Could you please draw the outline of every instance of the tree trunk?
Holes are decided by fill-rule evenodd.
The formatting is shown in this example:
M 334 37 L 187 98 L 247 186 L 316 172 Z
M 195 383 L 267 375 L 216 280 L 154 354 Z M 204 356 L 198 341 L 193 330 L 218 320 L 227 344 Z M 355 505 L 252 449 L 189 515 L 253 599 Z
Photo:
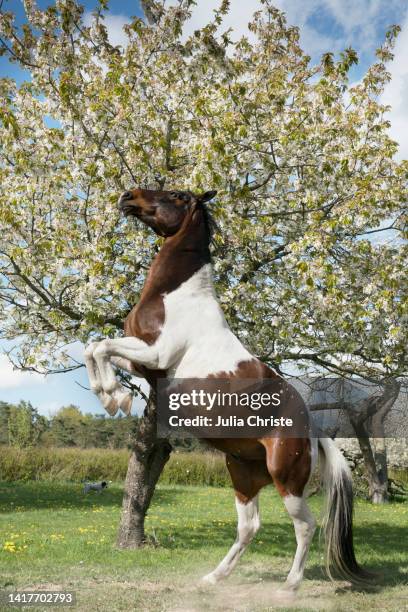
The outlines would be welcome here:
M 376 436 L 373 441 L 374 451 L 374 459 L 379 480 L 383 491 L 385 492 L 382 498 L 380 497 L 378 501 L 374 501 L 374 503 L 385 503 L 388 499 L 389 486 L 388 473 L 387 448 L 386 442 L 384 421 L 396 399 L 398 395 L 400 386 L 395 383 L 391 390 L 388 391 L 389 401 L 383 405 L 379 411 L 375 413 L 372 419 L 373 431 Z
M 358 440 L 364 463 L 369 486 L 369 496 L 372 502 L 372 503 L 379 504 L 385 503 L 388 499 L 388 478 L 384 481 L 380 476 L 380 474 L 377 468 L 370 440 L 368 437 L 362 437 L 358 436 Z
M 170 455 L 172 448 L 167 440 L 157 439 L 156 428 L 156 419 L 155 396 L 151 393 L 137 432 L 128 466 L 123 499 L 121 521 L 117 538 L 117 547 L 122 548 L 136 548 L 142 546 L 145 541 L 144 522 L 158 479 Z
M 369 495 L 373 503 L 382 504 L 388 501 L 388 472 L 385 433 L 384 423 L 398 396 L 400 388 L 400 383 L 392 378 L 384 382 L 382 395 L 375 395 L 365 399 L 361 402 L 357 413 L 349 409 L 349 417 L 357 436 L 363 457 L 369 484 Z M 377 444 L 374 452 L 366 426 L 368 418 L 372 418 L 372 428 Z
M 387 452 L 386 441 L 384 437 L 379 438 L 375 438 L 373 441 L 374 451 L 374 458 L 379 482 L 381 486 L 381 491 L 384 493 L 376 501 L 373 499 L 373 503 L 384 503 L 388 501 L 388 487 L 389 489 L 388 475 Z

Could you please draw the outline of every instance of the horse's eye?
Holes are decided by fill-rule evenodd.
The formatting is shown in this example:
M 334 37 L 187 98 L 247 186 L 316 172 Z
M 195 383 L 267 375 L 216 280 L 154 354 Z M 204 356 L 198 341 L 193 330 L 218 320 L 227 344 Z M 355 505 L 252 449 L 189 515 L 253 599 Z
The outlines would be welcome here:
M 169 193 L 170 197 L 175 198 L 179 197 L 179 194 L 175 191 L 173 191 Z

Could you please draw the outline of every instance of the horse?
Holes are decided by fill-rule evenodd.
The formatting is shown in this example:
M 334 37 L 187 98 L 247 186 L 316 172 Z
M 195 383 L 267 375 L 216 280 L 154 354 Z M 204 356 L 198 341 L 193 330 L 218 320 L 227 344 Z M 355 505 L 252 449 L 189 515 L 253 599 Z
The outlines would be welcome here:
M 249 352 L 228 326 L 214 289 L 210 250 L 215 223 L 208 204 L 216 195 L 216 191 L 205 192 L 150 190 L 138 188 L 123 192 L 117 206 L 126 217 L 134 217 L 165 239 L 152 263 L 138 303 L 131 311 L 124 322 L 125 337 L 92 342 L 85 350 L 85 359 L 91 387 L 109 413 L 114 415 L 119 408 L 129 415 L 133 396 L 117 381 L 114 366 L 145 378 L 153 385 L 162 374 L 171 379 L 223 377 L 278 380 L 281 376 Z M 229 575 L 246 548 L 260 528 L 258 497 L 261 489 L 267 485 L 274 484 L 293 522 L 297 546 L 293 562 L 282 591 L 294 594 L 302 581 L 307 554 L 316 528 L 316 522 L 307 504 L 306 488 L 319 457 L 319 465 L 327 495 L 327 505 L 324 527 L 326 546 L 326 568 L 330 578 L 337 576 L 352 582 L 363 582 L 368 574 L 357 562 L 354 551 L 352 523 L 353 505 L 352 479 L 346 460 L 331 439 L 315 437 L 288 438 L 279 434 L 245 439 L 209 439 L 208 443 L 225 453 L 227 466 L 235 492 L 235 500 L 238 519 L 236 540 L 220 564 L 202 579 L 205 583 L 214 584 Z M 298 397 L 298 407 L 305 409 L 302 399 Z

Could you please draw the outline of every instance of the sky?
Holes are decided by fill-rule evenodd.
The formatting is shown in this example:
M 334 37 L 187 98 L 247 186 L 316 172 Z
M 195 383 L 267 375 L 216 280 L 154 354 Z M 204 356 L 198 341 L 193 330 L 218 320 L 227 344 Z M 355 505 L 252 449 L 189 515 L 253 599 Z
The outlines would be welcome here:
M 398 23 L 402 28 L 396 44 L 394 60 L 389 67 L 392 78 L 384 93 L 382 101 L 392 106 L 389 118 L 391 122 L 391 135 L 400 145 L 398 157 L 407 159 L 408 153 L 408 3 L 400 0 L 276 0 L 275 5 L 285 11 L 289 23 L 300 27 L 302 47 L 317 62 L 322 53 L 331 51 L 336 54 L 350 45 L 357 51 L 360 61 L 351 74 L 352 81 L 358 81 L 375 58 L 375 49 L 382 43 L 387 26 Z M 37 374 L 13 370 L 4 352 L 12 347 L 4 342 L 0 346 L 0 401 L 17 402 L 22 399 L 28 400 L 46 416 L 54 414 L 62 405 L 77 404 L 83 412 L 104 413 L 99 402 L 87 388 L 88 379 L 84 368 L 68 373 L 44 377 Z M 122 28 L 132 15 L 142 15 L 138 0 L 111 0 L 106 20 L 112 44 L 118 45 L 127 43 Z M 254 11 L 260 8 L 260 0 L 231 0 L 231 11 L 225 21 L 225 28 L 232 27 L 234 31 L 233 38 L 248 33 L 246 26 Z M 205 24 L 219 2 L 215 0 L 198 0 L 186 30 L 187 34 Z M 20 82 L 27 76 L 4 57 L 0 57 L 0 77 L 9 76 Z M 3 0 L 3 10 L 15 12 L 20 23 L 24 18 L 23 0 Z M 92 9 L 97 5 L 96 0 L 84 0 L 85 21 L 90 22 Z M 72 353 L 81 360 L 83 347 L 78 343 L 72 347 Z M 50 1 L 38 0 L 37 4 L 41 8 L 47 7 Z M 133 404 L 136 410 L 141 409 L 141 402 Z

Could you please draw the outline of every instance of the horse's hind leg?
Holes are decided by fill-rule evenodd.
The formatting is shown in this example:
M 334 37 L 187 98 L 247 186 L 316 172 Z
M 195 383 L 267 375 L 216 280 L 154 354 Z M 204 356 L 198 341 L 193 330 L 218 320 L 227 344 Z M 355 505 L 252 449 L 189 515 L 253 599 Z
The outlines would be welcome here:
M 285 583 L 284 588 L 290 591 L 296 591 L 298 588 L 303 578 L 303 573 L 308 551 L 315 531 L 316 523 L 314 518 L 310 511 L 305 498 L 292 495 L 284 496 L 284 502 L 287 510 L 293 521 L 296 536 L 297 548 L 292 566 Z
M 261 462 L 254 461 L 249 464 L 239 461 L 228 455 L 227 458 L 227 464 L 235 489 L 235 499 L 238 518 L 237 536 L 235 541 L 228 553 L 214 571 L 203 577 L 203 581 L 207 583 L 214 584 L 221 579 L 228 576 L 259 529 L 260 525 L 258 502 L 258 491 L 272 480 L 262 466 L 260 475 L 256 469 Z
M 294 560 L 284 586 L 285 591 L 295 592 L 301 583 L 308 551 L 315 531 L 316 522 L 308 507 L 305 495 L 305 488 L 313 470 L 314 454 L 309 440 L 305 439 L 271 439 L 263 442 L 267 452 L 267 462 L 268 470 L 272 477 L 275 485 L 283 500 L 288 513 L 292 519 L 294 525 L 297 544 Z

